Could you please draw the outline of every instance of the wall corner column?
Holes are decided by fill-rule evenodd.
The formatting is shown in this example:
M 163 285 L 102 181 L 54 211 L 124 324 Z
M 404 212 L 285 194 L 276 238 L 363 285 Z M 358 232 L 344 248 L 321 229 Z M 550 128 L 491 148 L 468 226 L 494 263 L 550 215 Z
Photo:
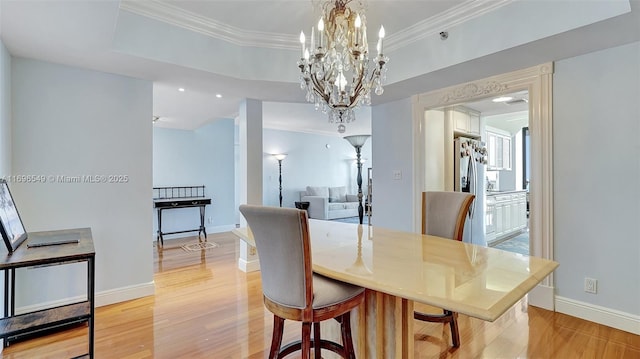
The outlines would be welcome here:
M 241 102 L 238 116 L 239 136 L 240 165 L 238 183 L 239 189 L 239 204 L 246 204 L 263 205 L 263 190 L 262 186 L 263 172 L 263 135 L 262 112 L 262 101 L 251 99 L 245 99 Z M 244 241 L 240 241 L 240 251 L 238 261 L 238 268 L 244 272 L 259 271 L 259 259 L 255 247 L 250 246 Z M 243 227 L 247 226 L 246 220 L 240 215 L 240 226 Z

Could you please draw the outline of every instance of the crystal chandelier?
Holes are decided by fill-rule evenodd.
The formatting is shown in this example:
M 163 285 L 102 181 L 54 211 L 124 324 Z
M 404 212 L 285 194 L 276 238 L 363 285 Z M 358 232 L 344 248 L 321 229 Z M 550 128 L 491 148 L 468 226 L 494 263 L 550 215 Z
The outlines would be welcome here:
M 306 100 L 315 104 L 315 108 L 329 114 L 329 123 L 339 123 L 338 132 L 342 133 L 346 130 L 344 124 L 355 120 L 354 110 L 362 104 L 371 105 L 370 91 L 373 87 L 377 96 L 383 93 L 382 83 L 385 79 L 387 58 L 383 53 L 384 26 L 380 28 L 377 46 L 377 54 L 370 69 L 366 27 L 363 1 L 345 0 L 334 1 L 321 1 L 319 5 L 322 14 L 316 26 L 311 28 L 310 46 L 307 46 L 304 32 L 300 33 L 301 55 L 298 65 L 301 71 L 300 80 L 301 89 L 306 90 Z

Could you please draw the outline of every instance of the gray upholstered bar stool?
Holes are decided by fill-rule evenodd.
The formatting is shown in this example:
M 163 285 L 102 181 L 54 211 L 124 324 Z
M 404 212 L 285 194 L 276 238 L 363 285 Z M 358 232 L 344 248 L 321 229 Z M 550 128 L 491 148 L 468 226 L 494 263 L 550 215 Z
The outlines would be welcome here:
M 433 191 L 422 193 L 422 233 L 461 241 L 462 239 L 466 216 L 470 206 L 475 198 L 473 194 L 462 192 L 444 192 Z M 444 309 L 442 314 L 430 314 L 418 312 L 414 312 L 414 318 L 425 321 L 434 322 L 449 323 L 451 332 L 453 347 L 459 347 L 460 343 L 457 319 L 458 313 Z
M 274 327 L 269 358 L 280 358 L 301 349 L 303 358 L 309 358 L 312 346 L 314 350 L 314 358 L 320 358 L 320 349 L 328 349 L 341 355 L 345 358 L 355 358 L 351 335 L 350 320 L 350 311 L 355 308 L 364 301 L 364 288 L 359 287 L 338 281 L 313 273 L 307 215 L 306 211 L 297 209 L 246 205 L 241 205 L 240 210 L 246 219 L 254 238 L 259 256 L 264 300 L 266 308 L 274 314 Z M 320 321 L 334 319 L 341 323 L 342 344 L 320 339 Z M 291 343 L 280 349 L 285 319 L 293 320 L 302 322 L 302 340 Z M 312 323 L 314 334 L 311 343 L 311 327 Z

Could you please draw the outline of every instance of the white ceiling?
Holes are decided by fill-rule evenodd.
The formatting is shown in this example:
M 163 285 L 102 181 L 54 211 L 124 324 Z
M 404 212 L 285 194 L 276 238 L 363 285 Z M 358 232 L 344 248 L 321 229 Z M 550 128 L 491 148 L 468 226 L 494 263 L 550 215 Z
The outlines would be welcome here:
M 154 82 L 154 115 L 161 116 L 158 126 L 193 129 L 220 118 L 235 118 L 242 98 L 265 100 L 265 127 L 335 134 L 335 124 L 328 124 L 325 116 L 313 110 L 313 105 L 304 104 L 304 96 L 297 83 L 298 35 L 301 29 L 307 30 L 317 19 L 309 0 L 159 1 L 61 0 L 1 0 L 0 5 L 0 32 L 4 44 L 13 56 L 32 58 L 150 80 Z M 460 0 L 436 1 L 378 0 L 367 3 L 369 39 L 373 41 L 377 27 L 383 23 L 388 35 L 385 43 L 390 57 L 388 83 L 382 96 L 371 96 L 374 104 L 396 100 L 420 93 L 459 83 L 640 40 L 640 0 L 574 1 L 522 1 L 506 0 L 486 1 Z M 357 121 L 347 126 L 347 134 L 367 131 L 368 124 Z M 437 34 L 441 31 L 450 31 L 449 39 L 442 41 Z M 300 104 L 293 107 L 281 106 L 283 102 Z M 186 92 L 178 92 L 178 87 L 186 88 Z

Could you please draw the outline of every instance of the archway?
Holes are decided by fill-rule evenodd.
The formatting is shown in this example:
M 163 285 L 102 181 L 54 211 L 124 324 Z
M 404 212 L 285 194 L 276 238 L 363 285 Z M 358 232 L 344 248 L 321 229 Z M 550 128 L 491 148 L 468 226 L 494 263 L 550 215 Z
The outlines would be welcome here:
M 553 260 L 553 218 L 552 105 L 552 85 L 553 63 L 546 63 L 537 66 L 445 88 L 414 96 L 413 100 L 414 166 L 416 175 L 414 193 L 421 193 L 425 187 L 425 155 L 426 143 L 423 122 L 426 110 L 473 101 L 526 89 L 529 94 L 529 128 L 531 139 L 530 234 L 531 255 Z M 529 303 L 550 310 L 554 309 L 553 273 L 529 293 Z M 453 170 L 451 161 L 445 161 L 443 169 L 445 174 L 445 182 L 453 183 Z M 420 202 L 414 198 L 414 228 L 420 230 Z M 453 142 L 453 138 L 445 140 Z

